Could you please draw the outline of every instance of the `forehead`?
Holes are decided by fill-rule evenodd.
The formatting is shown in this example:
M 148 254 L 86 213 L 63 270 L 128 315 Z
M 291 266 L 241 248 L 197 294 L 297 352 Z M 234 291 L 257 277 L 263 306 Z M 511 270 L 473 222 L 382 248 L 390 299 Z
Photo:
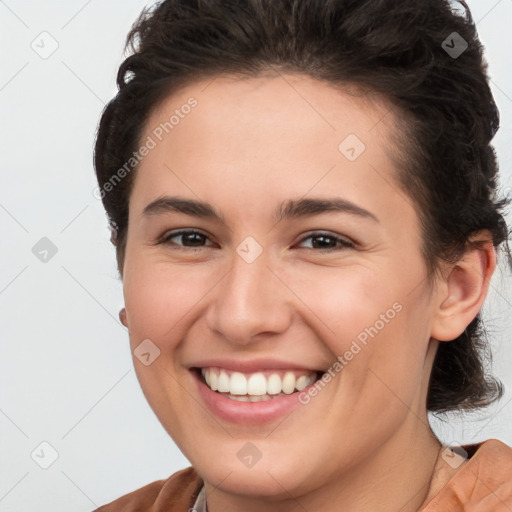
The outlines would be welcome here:
M 368 91 L 364 92 L 354 84 L 346 84 L 336 87 L 332 84 L 298 73 L 246 77 L 231 75 L 221 75 L 209 78 L 200 79 L 182 87 L 170 94 L 154 108 L 144 131 L 150 132 L 161 123 L 170 120 L 173 113 L 178 114 L 181 119 L 173 119 L 172 125 L 188 116 L 190 110 L 187 105 L 193 97 L 197 102 L 197 108 L 193 108 L 194 118 L 200 118 L 203 128 L 217 131 L 236 125 L 238 134 L 240 129 L 252 128 L 256 122 L 259 127 L 285 128 L 302 127 L 312 132 L 342 135 L 347 130 L 356 133 L 362 138 L 369 138 L 367 134 L 377 128 L 374 135 L 383 134 L 387 131 L 395 128 L 393 115 L 389 115 L 393 109 L 391 102 L 382 95 Z M 184 116 L 182 110 L 186 111 Z
M 354 202 L 367 203 L 404 202 L 404 196 L 394 179 L 396 171 L 392 157 L 393 148 L 389 135 L 394 128 L 395 116 L 388 102 L 375 95 L 371 97 L 353 89 L 341 90 L 305 75 L 287 75 L 245 78 L 222 76 L 194 82 L 171 94 L 152 111 L 141 138 L 142 143 L 150 138 L 155 145 L 139 165 L 134 190 L 140 208 L 159 195 L 170 192 L 201 197 L 210 197 L 211 202 L 243 208 L 247 203 L 268 199 L 268 209 L 289 197 L 337 193 Z

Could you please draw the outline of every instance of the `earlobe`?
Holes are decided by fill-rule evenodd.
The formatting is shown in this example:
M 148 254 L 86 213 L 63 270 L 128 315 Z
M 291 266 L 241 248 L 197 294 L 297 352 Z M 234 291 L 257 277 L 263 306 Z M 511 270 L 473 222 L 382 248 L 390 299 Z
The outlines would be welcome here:
M 126 310 L 124 306 L 120 311 L 119 314 L 119 318 L 121 323 L 127 328 L 128 328 L 127 318 L 126 315 Z
M 454 340 L 463 333 L 465 329 L 478 314 L 486 298 L 491 278 L 496 266 L 496 254 L 488 230 L 471 238 L 471 242 L 482 241 L 479 246 L 470 246 L 461 259 L 455 264 L 445 278 L 444 286 L 438 288 L 443 291 L 438 296 L 439 304 L 436 309 L 432 326 L 431 337 L 440 341 L 447 341 Z

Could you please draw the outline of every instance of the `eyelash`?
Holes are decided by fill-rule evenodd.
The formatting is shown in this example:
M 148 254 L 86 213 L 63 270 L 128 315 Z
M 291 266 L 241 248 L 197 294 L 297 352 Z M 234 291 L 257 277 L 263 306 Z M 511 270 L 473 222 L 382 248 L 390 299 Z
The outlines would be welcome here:
M 301 243 L 311 238 L 318 238 L 323 237 L 333 239 L 342 246 L 340 247 L 316 248 L 306 248 L 318 252 L 329 252 L 338 251 L 344 249 L 355 248 L 355 244 L 346 239 L 330 233 L 322 232 L 314 232 L 301 239 L 299 243 Z M 208 246 L 196 247 L 181 246 L 170 241 L 173 238 L 190 234 L 196 234 L 206 238 L 209 237 L 200 231 L 192 230 L 183 230 L 181 231 L 171 232 L 164 235 L 156 244 L 165 244 L 177 246 L 177 250 L 188 250 L 199 251 L 204 249 Z

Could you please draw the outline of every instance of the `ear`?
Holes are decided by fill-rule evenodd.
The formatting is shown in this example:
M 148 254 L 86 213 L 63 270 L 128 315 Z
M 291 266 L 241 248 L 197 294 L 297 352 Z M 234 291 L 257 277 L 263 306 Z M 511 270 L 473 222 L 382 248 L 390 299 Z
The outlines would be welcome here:
M 128 328 L 128 325 L 126 311 L 125 307 L 124 307 L 120 310 L 119 314 L 119 318 L 122 324 L 127 328 Z
M 496 267 L 496 254 L 492 241 L 492 235 L 487 229 L 472 236 L 469 242 L 481 242 L 478 246 L 469 245 L 464 255 L 444 276 L 436 292 L 438 298 L 431 330 L 431 337 L 440 341 L 447 341 L 454 340 L 463 333 L 466 328 L 479 312 L 486 298 L 491 278 Z

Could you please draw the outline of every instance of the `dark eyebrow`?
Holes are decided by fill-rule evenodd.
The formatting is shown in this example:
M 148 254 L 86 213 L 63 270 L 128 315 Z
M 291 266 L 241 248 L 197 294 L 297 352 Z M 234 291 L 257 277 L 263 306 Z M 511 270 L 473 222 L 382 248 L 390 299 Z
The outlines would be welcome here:
M 311 198 L 306 198 L 295 200 L 290 200 L 282 204 L 276 211 L 273 217 L 275 221 L 317 215 L 329 212 L 339 212 L 346 213 L 370 219 L 379 222 L 378 218 L 372 213 L 347 200 L 334 197 L 336 198 L 323 198 L 319 199 Z M 225 224 L 224 216 L 215 210 L 213 206 L 205 202 L 197 200 L 166 196 L 157 199 L 146 206 L 143 211 L 143 216 L 150 216 L 173 211 L 199 217 L 215 219 Z
M 198 200 L 188 199 L 177 197 L 165 196 L 157 199 L 146 206 L 143 211 L 142 215 L 145 216 L 157 215 L 163 213 L 174 211 L 194 216 L 215 219 L 225 223 L 225 219 L 220 213 L 216 211 L 212 205 Z
M 283 203 L 276 213 L 274 218 L 278 221 L 287 218 L 296 218 L 321 214 L 328 212 L 337 212 L 346 213 L 370 219 L 379 222 L 378 218 L 374 214 L 363 208 L 345 199 L 336 197 L 332 198 L 305 198 L 297 200 L 291 200 Z

